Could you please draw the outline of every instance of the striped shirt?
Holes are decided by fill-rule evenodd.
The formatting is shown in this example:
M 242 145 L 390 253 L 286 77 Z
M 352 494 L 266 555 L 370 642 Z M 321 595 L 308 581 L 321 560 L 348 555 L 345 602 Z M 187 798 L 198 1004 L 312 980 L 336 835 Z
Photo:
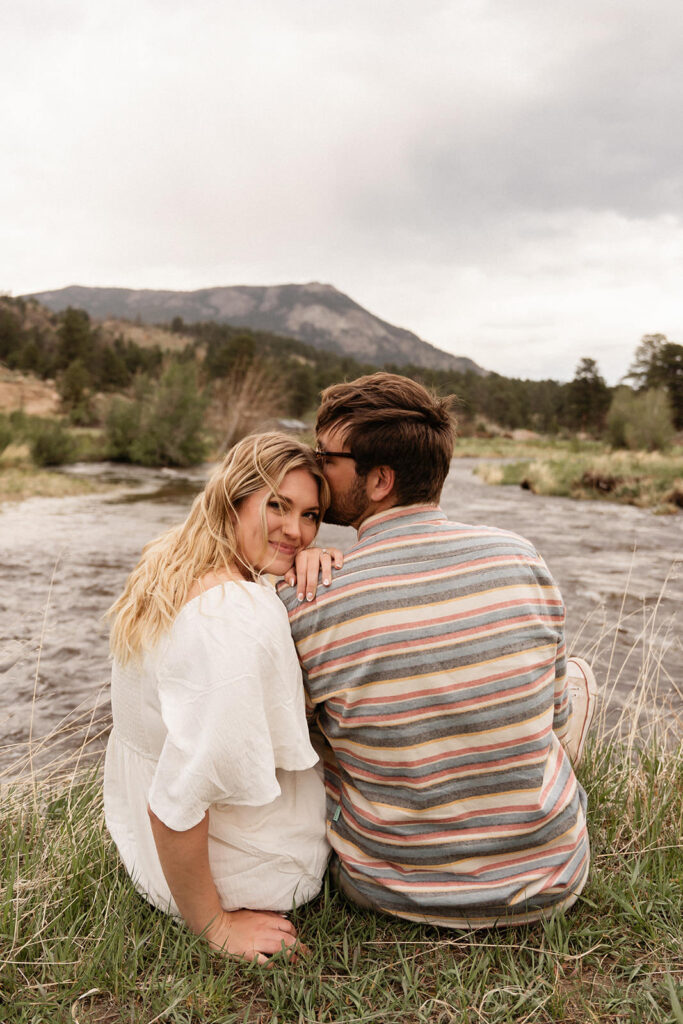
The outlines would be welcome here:
M 281 587 L 315 719 L 327 742 L 325 770 L 328 799 L 328 837 L 339 859 L 342 879 L 378 909 L 406 918 L 459 929 L 532 921 L 572 904 L 585 883 L 590 858 L 585 816 L 586 799 L 559 741 L 566 729 L 569 714 L 562 598 L 544 563 L 531 544 L 515 534 L 493 528 L 449 522 L 439 507 L 418 505 L 392 508 L 365 520 L 342 568 L 312 602 L 299 604 L 294 590 Z

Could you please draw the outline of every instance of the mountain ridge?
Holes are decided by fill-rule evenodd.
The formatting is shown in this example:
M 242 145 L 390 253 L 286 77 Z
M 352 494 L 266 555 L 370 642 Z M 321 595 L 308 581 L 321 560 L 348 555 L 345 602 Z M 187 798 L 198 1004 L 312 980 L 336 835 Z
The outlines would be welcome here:
M 35 299 L 54 312 L 60 312 L 70 306 L 85 309 L 93 318 L 104 319 L 111 316 L 150 323 L 169 322 L 178 317 L 187 323 L 210 321 L 261 330 L 295 338 L 315 347 L 376 364 L 410 365 L 481 374 L 488 373 L 471 359 L 444 352 L 405 328 L 397 327 L 371 313 L 351 298 L 329 284 L 311 282 L 304 284 L 218 286 L 185 291 L 153 289 L 106 288 L 74 285 L 55 290 L 30 293 L 22 297 Z

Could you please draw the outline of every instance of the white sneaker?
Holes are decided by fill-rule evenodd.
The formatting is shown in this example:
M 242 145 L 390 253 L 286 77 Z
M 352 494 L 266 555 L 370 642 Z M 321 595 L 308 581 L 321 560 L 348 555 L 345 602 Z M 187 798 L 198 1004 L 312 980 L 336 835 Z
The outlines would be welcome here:
M 567 664 L 567 679 L 572 705 L 568 731 L 562 742 L 562 744 L 574 767 L 578 766 L 582 757 L 586 739 L 595 714 L 598 701 L 598 686 L 593 672 L 590 666 L 584 659 L 571 657 Z

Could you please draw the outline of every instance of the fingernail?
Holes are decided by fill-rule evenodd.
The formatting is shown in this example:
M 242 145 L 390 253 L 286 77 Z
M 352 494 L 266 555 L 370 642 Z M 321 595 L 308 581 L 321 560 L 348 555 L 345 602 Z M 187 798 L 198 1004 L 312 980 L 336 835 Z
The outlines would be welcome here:
M 307 601 L 309 601 L 309 602 L 313 600 L 313 594 L 309 592 L 306 596 Z
M 329 586 L 330 584 L 330 580 L 328 579 L 324 579 L 323 582 L 324 585 Z
M 301 593 L 300 592 L 297 596 L 298 601 L 301 602 L 303 601 L 304 597 L 305 596 Z

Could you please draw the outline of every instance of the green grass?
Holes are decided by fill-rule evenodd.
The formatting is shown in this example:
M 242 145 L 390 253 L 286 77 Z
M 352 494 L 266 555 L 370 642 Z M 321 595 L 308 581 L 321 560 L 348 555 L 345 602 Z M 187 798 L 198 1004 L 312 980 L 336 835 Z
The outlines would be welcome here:
M 677 447 L 666 453 L 612 451 L 603 447 L 602 450 L 568 451 L 559 453 L 553 448 L 541 449 L 537 454 L 532 451 L 530 458 L 505 464 L 495 463 L 481 463 L 475 471 L 488 483 L 524 486 L 536 494 L 603 500 L 651 508 L 661 512 L 674 512 L 683 505 L 683 448 Z
M 457 437 L 453 457 L 497 458 L 516 459 L 540 456 L 547 457 L 564 453 L 584 453 L 599 454 L 610 450 L 604 442 L 580 437 L 569 437 L 531 436 L 519 439 L 509 435 L 500 434 L 496 436 L 484 437 Z
M 66 462 L 99 461 L 108 458 L 102 430 L 70 427 L 63 420 L 52 417 L 30 416 L 18 411 L 6 416 L 0 413 L 0 434 L 9 441 L 0 451 L 0 502 L 19 501 L 33 497 L 61 497 L 91 493 L 105 489 L 102 485 L 92 480 L 66 475 L 50 468 L 36 465 L 31 454 L 32 443 L 42 431 L 52 435 L 58 428 L 64 428 L 70 442 L 70 450 Z
M 0 410 L 0 468 L 4 469 L 10 466 L 19 466 L 29 468 L 34 465 L 31 456 L 31 450 L 37 439 L 42 436 L 54 437 L 58 433 L 65 433 L 69 441 L 69 450 L 66 457 L 60 461 L 72 463 L 82 461 L 99 461 L 108 457 L 103 429 L 78 427 L 72 426 L 64 417 L 28 415 L 19 409 L 7 415 Z
M 640 667 L 635 691 L 619 723 L 600 713 L 579 777 L 587 792 L 592 861 L 589 883 L 574 908 L 548 922 L 505 930 L 458 933 L 417 925 L 354 908 L 327 885 L 318 899 L 293 914 L 301 938 L 311 952 L 294 964 L 276 957 L 269 969 L 218 956 L 171 919 L 155 911 L 138 896 L 120 864 L 104 824 L 101 793 L 101 753 L 92 752 L 85 738 L 76 753 L 64 752 L 65 732 L 73 749 L 76 736 L 101 734 L 108 721 L 74 716 L 50 737 L 14 754 L 22 775 L 4 784 L 0 830 L 0 1020 L 5 1024 L 155 1024 L 164 1020 L 182 1024 L 332 1024 L 343 1021 L 349 1024 L 550 1024 L 683 1024 L 683 752 L 680 705 L 659 694 L 663 643 L 669 636 L 667 622 L 657 626 L 655 608 L 628 656 Z M 610 660 L 603 690 L 608 698 L 624 667 Z M 609 647 L 623 620 L 605 626 L 603 641 Z
M 328 886 L 318 899 L 295 914 L 296 927 L 311 953 L 294 966 L 282 960 L 267 969 L 211 955 L 201 941 L 139 899 L 118 862 L 103 822 L 98 767 L 39 787 L 19 787 L 4 803 L 0 948 L 0 1018 L 6 1023 L 55 1024 L 59 1022 L 240 1022 L 458 1022 L 680 1022 L 683 997 L 683 864 L 681 851 L 683 774 L 682 750 L 664 755 L 646 751 L 630 758 L 626 750 L 613 745 L 593 750 L 580 776 L 589 796 L 593 864 L 590 883 L 573 910 L 547 923 L 496 932 L 448 933 L 355 909 Z
M 0 502 L 21 501 L 33 497 L 63 497 L 93 493 L 107 489 L 104 485 L 86 478 L 71 476 L 49 469 L 39 469 L 28 464 L 18 465 L 4 465 L 0 458 Z

